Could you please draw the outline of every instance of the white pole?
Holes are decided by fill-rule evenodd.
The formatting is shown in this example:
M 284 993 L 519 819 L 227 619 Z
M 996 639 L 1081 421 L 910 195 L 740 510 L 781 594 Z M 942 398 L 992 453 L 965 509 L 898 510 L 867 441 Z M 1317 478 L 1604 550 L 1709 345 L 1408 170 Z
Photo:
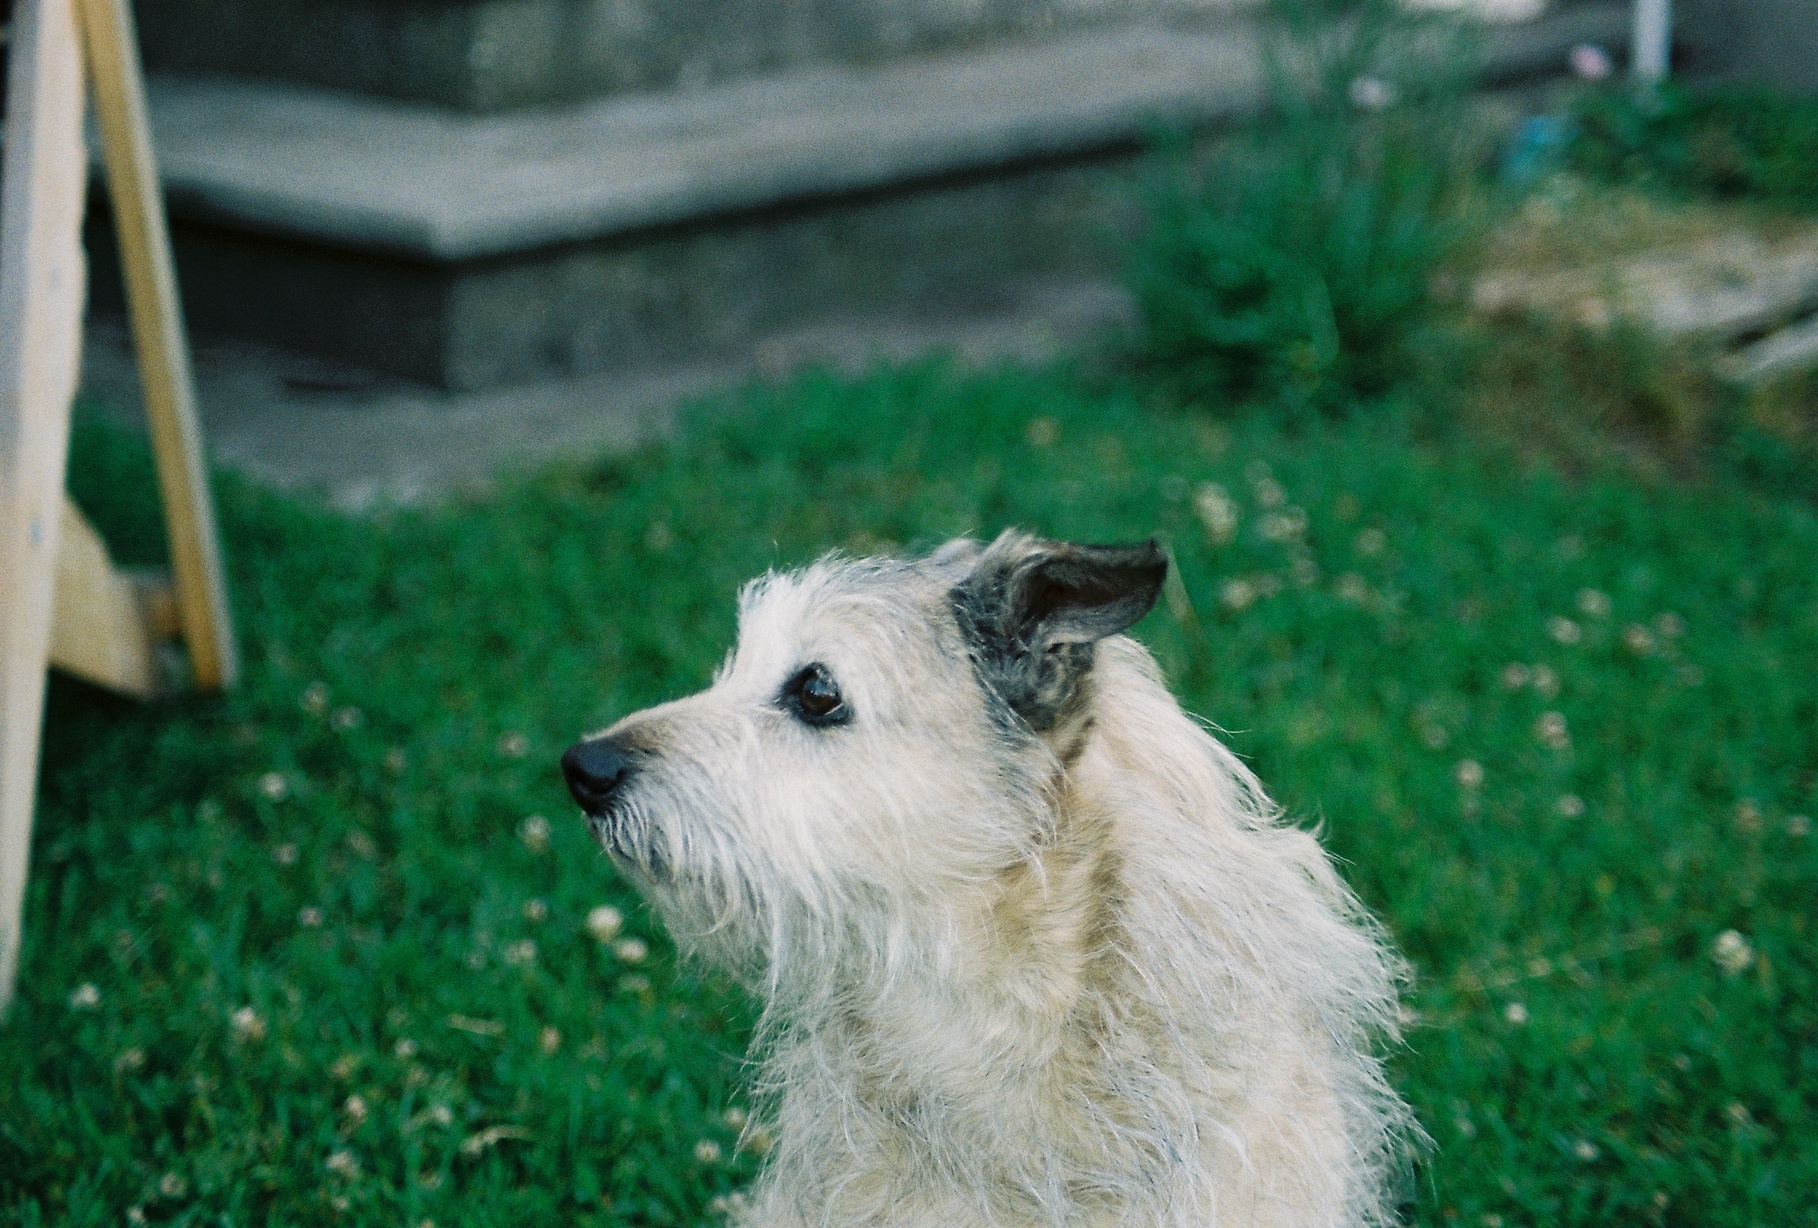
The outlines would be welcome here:
M 1648 84 L 1657 83 L 1666 77 L 1669 68 L 1672 24 L 1671 0 L 1635 0 L 1633 12 L 1633 28 L 1631 58 L 1631 72 L 1637 81 Z

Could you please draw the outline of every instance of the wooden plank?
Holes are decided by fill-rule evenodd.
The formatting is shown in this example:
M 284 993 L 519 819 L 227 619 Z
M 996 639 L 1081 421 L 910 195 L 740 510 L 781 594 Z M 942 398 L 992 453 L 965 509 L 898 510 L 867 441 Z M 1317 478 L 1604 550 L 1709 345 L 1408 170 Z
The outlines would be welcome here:
M 1724 362 L 1724 368 L 1732 377 L 1747 383 L 1759 382 L 1818 367 L 1818 315 L 1775 332 L 1747 346 Z
M 77 0 L 85 32 L 105 165 L 168 535 L 180 618 L 197 685 L 208 690 L 231 688 L 238 678 L 238 661 L 212 499 L 207 482 L 189 360 L 163 202 L 153 158 L 135 32 L 126 0 Z
M 140 584 L 114 567 L 103 540 L 72 501 L 64 499 L 57 561 L 49 656 L 52 665 L 99 686 L 142 699 L 150 699 L 159 689 L 152 630 Z
M 17 973 L 42 716 L 44 686 L 72 395 L 76 386 L 86 276 L 79 234 L 87 186 L 87 159 L 83 139 L 82 57 L 71 0 L 22 0 L 15 6 L 9 51 L 4 160 L 0 175 L 0 1009 L 10 1002 Z

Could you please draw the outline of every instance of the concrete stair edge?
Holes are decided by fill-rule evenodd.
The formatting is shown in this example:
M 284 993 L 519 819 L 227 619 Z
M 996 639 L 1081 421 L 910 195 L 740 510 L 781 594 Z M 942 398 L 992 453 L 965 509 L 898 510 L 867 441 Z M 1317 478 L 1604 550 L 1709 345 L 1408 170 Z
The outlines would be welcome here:
M 1200 28 L 1137 25 L 865 67 L 817 67 L 685 93 L 625 97 L 531 113 L 482 116 L 269 82 L 155 78 L 150 89 L 154 132 L 172 216 L 244 232 L 434 264 L 464 263 L 804 201 L 885 190 L 1019 164 L 1084 156 L 1140 142 L 1157 122 L 1214 124 L 1255 111 L 1264 87 L 1257 26 L 1236 19 Z M 1485 81 L 1500 83 L 1562 70 L 1568 49 L 1579 42 L 1621 43 L 1630 17 L 1622 0 L 1555 12 L 1524 26 L 1493 28 L 1486 39 Z

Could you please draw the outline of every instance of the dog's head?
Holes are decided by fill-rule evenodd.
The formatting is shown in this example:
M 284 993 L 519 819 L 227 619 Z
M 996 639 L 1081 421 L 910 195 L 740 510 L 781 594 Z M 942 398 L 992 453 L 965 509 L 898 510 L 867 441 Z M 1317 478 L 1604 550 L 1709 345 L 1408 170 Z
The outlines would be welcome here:
M 962 538 L 917 561 L 828 559 L 796 574 L 765 576 L 742 594 L 738 645 L 707 691 L 631 715 L 567 750 L 562 771 L 603 845 L 653 899 L 680 937 L 742 969 L 774 962 L 810 932 L 824 944 L 868 916 L 887 927 L 909 902 L 937 900 L 957 887 L 989 879 L 1028 855 L 1050 822 L 1056 786 L 1093 727 L 1093 664 L 1098 641 L 1127 629 L 1151 608 L 1165 579 L 1167 560 L 1157 545 L 1087 546 L 1042 540 L 1012 531 L 988 545 Z

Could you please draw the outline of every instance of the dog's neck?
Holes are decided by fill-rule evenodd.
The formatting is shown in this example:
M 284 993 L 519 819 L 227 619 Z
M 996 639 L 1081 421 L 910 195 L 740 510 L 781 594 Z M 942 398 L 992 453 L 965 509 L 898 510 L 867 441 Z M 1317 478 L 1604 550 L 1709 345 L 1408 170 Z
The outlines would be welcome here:
M 1054 809 L 1050 830 L 1028 854 L 925 919 L 928 946 L 878 984 L 847 997 L 842 1009 L 820 1021 L 837 1034 L 823 1037 L 835 1052 L 852 1045 L 857 1066 L 877 1068 L 871 1058 L 888 1051 L 896 1092 L 962 1097 L 978 1089 L 947 1080 L 946 1073 L 990 1069 L 1039 1082 L 1078 1075 L 1077 1063 L 1095 1061 L 1101 1052 L 1093 1034 L 1101 1004 L 1120 995 L 1114 983 L 1125 967 L 1118 954 L 1124 887 L 1110 813 L 1061 772 L 1048 796 Z M 977 1045 L 982 1052 L 958 1061 L 954 1046 Z

